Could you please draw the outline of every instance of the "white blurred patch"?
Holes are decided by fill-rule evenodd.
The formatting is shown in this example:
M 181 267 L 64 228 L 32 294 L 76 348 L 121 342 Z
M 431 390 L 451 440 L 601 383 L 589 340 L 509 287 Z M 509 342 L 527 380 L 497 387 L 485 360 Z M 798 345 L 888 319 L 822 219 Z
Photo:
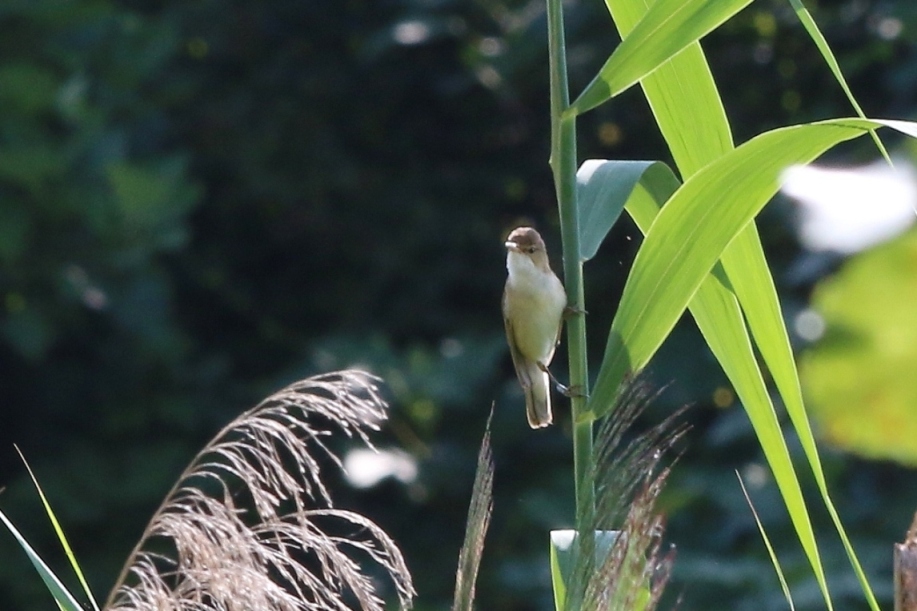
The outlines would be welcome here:
M 403 483 L 412 483 L 418 475 L 417 463 L 411 455 L 399 450 L 382 450 L 376 451 L 363 448 L 350 450 L 344 458 L 343 464 L 346 478 L 351 485 L 357 488 L 370 488 L 388 477 L 392 477 Z
M 770 477 L 770 473 L 768 469 L 759 463 L 749 463 L 743 467 L 741 477 L 745 484 L 750 489 L 759 489 L 768 484 Z
M 393 37 L 395 41 L 403 45 L 415 45 L 425 42 L 431 35 L 431 31 L 429 26 L 423 22 L 418 20 L 402 21 L 393 27 Z
M 875 22 L 874 29 L 880 38 L 888 41 L 897 39 L 902 33 L 904 29 L 904 24 L 900 19 L 893 17 L 884 17 Z
M 852 254 L 893 238 L 906 230 L 917 218 L 917 176 L 913 167 L 905 161 L 896 160 L 894 169 L 882 160 L 860 168 L 844 169 L 833 169 L 808 166 L 794 166 L 785 170 L 781 178 L 783 192 L 797 201 L 801 212 L 798 230 L 801 242 L 807 249 L 815 251 L 832 251 L 844 254 Z
M 810 342 L 816 341 L 822 337 L 826 329 L 826 323 L 820 314 L 811 309 L 805 309 L 795 316 L 793 322 L 796 333 L 803 339 Z
M 65 270 L 65 276 L 69 283 L 78 293 L 85 306 L 93 310 L 99 311 L 106 309 L 109 303 L 107 294 L 100 288 L 93 284 L 86 270 L 82 267 L 75 264 L 69 264 Z

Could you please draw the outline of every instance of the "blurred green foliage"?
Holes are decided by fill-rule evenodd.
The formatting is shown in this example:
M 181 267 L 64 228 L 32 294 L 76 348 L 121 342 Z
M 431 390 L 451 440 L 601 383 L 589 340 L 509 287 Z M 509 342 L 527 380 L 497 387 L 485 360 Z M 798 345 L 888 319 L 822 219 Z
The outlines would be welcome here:
M 364 511 L 401 542 L 420 593 L 417 609 L 445 609 L 451 590 L 479 440 L 493 400 L 496 509 L 483 564 L 478 600 L 487 609 L 550 609 L 547 530 L 570 525 L 573 512 L 569 428 L 564 422 L 541 434 L 529 431 L 505 348 L 498 304 L 504 273 L 501 233 L 524 221 L 543 228 L 551 252 L 560 253 L 549 168 L 544 7 L 536 0 L 362 0 L 330 1 L 5 0 L 0 7 L 0 397 L 0 504 L 55 566 L 64 566 L 11 444 L 17 442 L 30 460 L 94 586 L 102 598 L 155 506 L 192 455 L 223 423 L 287 381 L 337 367 L 362 365 L 385 377 L 394 407 L 379 446 L 400 445 L 416 457 L 422 470 L 414 483 L 385 482 L 367 491 L 335 484 L 339 505 Z M 820 598 L 741 410 L 690 323 L 678 329 L 651 366 L 654 383 L 670 385 L 649 418 L 690 402 L 693 432 L 664 499 L 678 558 L 671 594 L 686 609 L 783 609 L 785 604 L 733 472 L 741 470 L 794 588 L 798 608 L 815 608 Z M 739 141 L 779 124 L 852 114 L 786 1 L 760 0 L 704 42 Z M 917 104 L 917 11 L 910 1 L 822 0 L 814 11 L 868 115 L 912 118 Z M 826 467 L 839 508 L 881 600 L 890 600 L 891 543 L 900 537 L 914 509 L 915 473 L 889 464 L 864 462 L 826 450 Z M 581 148 L 589 157 L 668 159 L 644 102 L 633 91 L 582 120 Z M 638 237 L 625 223 L 586 269 L 590 345 L 600 351 Z M 587 84 L 616 41 L 601 1 L 569 4 L 570 70 L 575 84 Z M 802 260 L 782 208 L 763 214 L 762 231 L 789 314 L 804 307 L 816 277 L 785 273 Z M 0 609 L 30 609 L 51 602 L 12 540 L 0 536 Z M 858 588 L 825 516 L 817 515 L 838 608 L 859 609 Z M 846 156 L 876 156 L 866 143 Z
M 878 247 L 846 263 L 837 274 L 820 285 L 813 299 L 813 306 L 825 320 L 825 336 L 807 355 L 800 370 L 810 394 L 813 416 L 831 442 L 871 457 L 898 461 L 912 466 L 917 465 L 917 423 L 914 407 L 917 402 L 917 386 L 902 382 L 910 379 L 917 357 L 917 311 L 914 306 L 917 295 L 917 234 L 910 232 L 901 238 Z

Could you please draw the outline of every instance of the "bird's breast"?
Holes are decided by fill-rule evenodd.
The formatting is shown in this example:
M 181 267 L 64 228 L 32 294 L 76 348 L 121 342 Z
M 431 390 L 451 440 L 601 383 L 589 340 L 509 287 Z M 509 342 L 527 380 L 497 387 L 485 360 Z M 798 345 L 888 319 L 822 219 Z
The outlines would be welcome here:
M 567 301 L 565 292 L 560 282 L 554 274 L 535 269 L 516 274 L 510 269 L 504 304 L 504 315 L 510 319 L 517 348 L 522 355 L 528 359 L 539 361 L 547 365 L 553 355 L 560 327 L 562 314 Z

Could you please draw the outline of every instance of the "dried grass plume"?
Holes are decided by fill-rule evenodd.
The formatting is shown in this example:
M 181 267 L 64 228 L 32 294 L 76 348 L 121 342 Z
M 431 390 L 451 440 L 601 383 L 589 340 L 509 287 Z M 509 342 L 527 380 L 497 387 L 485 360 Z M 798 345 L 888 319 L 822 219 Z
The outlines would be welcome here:
M 271 396 L 227 425 L 192 461 L 155 514 L 129 558 L 105 606 L 105 610 L 171 611 L 200 610 L 251 611 L 258 610 L 295 611 L 360 609 L 381 611 L 385 608 L 374 576 L 381 571 L 392 583 L 402 610 L 409 608 L 415 591 L 401 552 L 384 531 L 359 514 L 335 508 L 321 477 L 321 465 L 340 462 L 325 443 L 328 435 L 339 432 L 371 444 L 366 433 L 377 429 L 386 416 L 386 405 L 375 386 L 376 378 L 359 371 L 342 371 L 299 381 Z

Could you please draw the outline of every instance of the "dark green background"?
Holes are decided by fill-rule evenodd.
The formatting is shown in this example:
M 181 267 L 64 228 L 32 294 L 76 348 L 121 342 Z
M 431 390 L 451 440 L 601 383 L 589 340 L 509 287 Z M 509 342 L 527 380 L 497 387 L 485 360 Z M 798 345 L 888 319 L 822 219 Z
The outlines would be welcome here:
M 547 65 L 543 3 L 470 0 L 240 0 L 136 1 L 4 0 L 0 5 L 0 482 L 0 506 L 63 574 L 66 566 L 12 446 L 16 442 L 30 460 L 101 599 L 156 505 L 190 457 L 224 423 L 288 381 L 335 368 L 361 365 L 386 378 L 393 418 L 377 443 L 404 448 L 420 461 L 420 478 L 410 486 L 388 481 L 368 491 L 354 491 L 332 476 L 339 506 L 363 510 L 402 545 L 419 591 L 417 609 L 447 608 L 478 445 L 491 403 L 495 401 L 496 507 L 478 590 L 481 609 L 550 609 L 546 531 L 569 524 L 572 516 L 569 417 L 559 399 L 560 425 L 537 433 L 528 429 L 504 342 L 498 303 L 505 273 L 501 237 L 517 223 L 533 223 L 542 230 L 560 269 L 556 208 L 548 166 Z M 645 417 L 645 426 L 686 403 L 693 429 L 663 502 L 678 557 L 670 592 L 684 610 L 787 608 L 733 471 L 743 471 L 802 609 L 824 608 L 740 405 L 713 407 L 714 392 L 729 386 L 688 320 L 653 362 L 651 380 L 671 386 Z M 760 0 L 704 42 L 738 141 L 778 125 L 853 113 L 786 1 Z M 917 10 L 912 1 L 824 0 L 814 10 L 868 116 L 913 118 L 917 102 Z M 824 449 L 825 467 L 842 516 L 884 607 L 890 604 L 891 543 L 902 537 L 917 503 L 915 472 Z M 582 157 L 669 160 L 648 108 L 636 89 L 581 120 Z M 639 234 L 625 219 L 586 271 L 591 360 L 595 367 Z M 777 202 L 760 219 L 765 244 L 789 315 L 804 305 L 813 283 L 832 266 L 798 251 L 786 205 Z M 568 5 L 568 39 L 574 91 L 587 83 L 616 43 L 603 3 L 583 0 Z M 52 608 L 53 603 L 11 537 L 0 533 L 0 609 Z M 837 609 L 865 609 L 840 546 L 815 496 L 810 496 Z M 878 32 L 889 17 L 903 22 L 902 36 L 885 41 Z M 865 140 L 834 159 L 875 158 Z

